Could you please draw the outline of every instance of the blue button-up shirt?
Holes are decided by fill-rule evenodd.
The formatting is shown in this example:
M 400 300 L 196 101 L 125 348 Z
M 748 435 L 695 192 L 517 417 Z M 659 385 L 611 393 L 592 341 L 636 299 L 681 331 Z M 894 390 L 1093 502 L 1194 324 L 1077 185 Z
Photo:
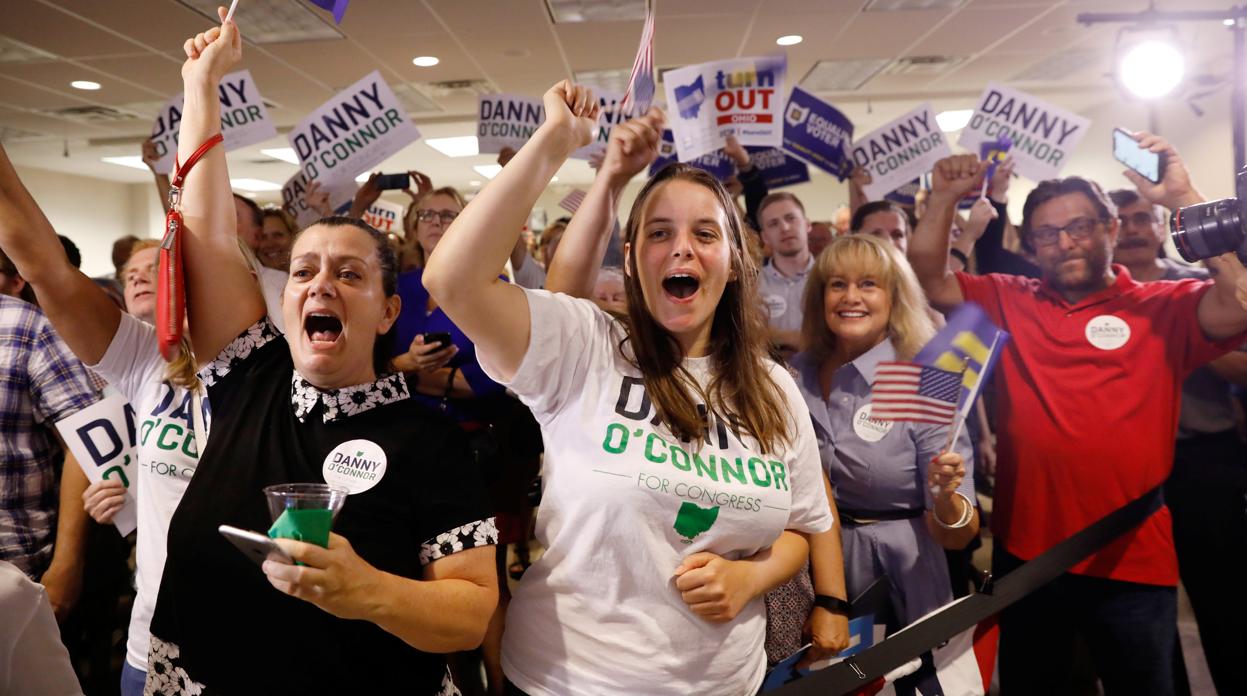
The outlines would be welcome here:
M 878 421 L 868 418 L 871 387 L 879 363 L 897 359 L 892 342 L 885 340 L 835 372 L 828 398 L 824 398 L 819 379 L 819 367 L 807 352 L 795 356 L 792 362 L 799 374 L 797 381 L 811 413 L 823 465 L 835 489 L 837 506 L 855 510 L 882 511 L 929 508 L 933 502 L 926 485 L 928 463 L 942 451 L 949 434 L 948 426 L 911 422 Z M 969 500 L 974 501 L 972 447 L 964 426 L 956 443 L 956 450 L 965 459 L 967 472 L 959 489 Z

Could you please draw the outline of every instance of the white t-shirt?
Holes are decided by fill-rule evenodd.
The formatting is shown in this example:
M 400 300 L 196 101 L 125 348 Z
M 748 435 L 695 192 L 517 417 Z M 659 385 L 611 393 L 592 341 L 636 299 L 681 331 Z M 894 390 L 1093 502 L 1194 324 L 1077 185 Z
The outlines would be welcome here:
M 141 670 L 146 670 L 149 641 L 149 627 L 156 602 L 166 556 L 167 533 L 171 518 L 197 466 L 198 453 L 191 416 L 194 400 L 189 391 L 173 387 L 164 381 L 165 363 L 159 354 L 154 327 L 124 313 L 116 333 L 100 363 L 91 367 L 128 399 L 135 412 L 138 479 L 136 486 L 137 539 L 136 544 L 136 577 L 137 593 L 132 610 L 127 643 L 127 662 Z M 208 432 L 210 410 L 204 397 L 201 401 L 203 414 L 202 427 Z
M 741 441 L 726 424 L 713 423 L 708 443 L 698 449 L 678 441 L 665 426 L 653 426 L 654 410 L 639 375 L 616 350 L 623 329 L 590 301 L 526 289 L 532 325 L 529 349 L 509 386 L 531 408 L 542 429 L 545 445 L 543 497 L 535 533 L 547 551 L 526 573 L 509 607 L 502 659 L 505 673 L 520 689 L 534 696 L 610 694 L 755 694 L 764 676 L 765 607 L 760 598 L 750 603 L 734 621 L 716 625 L 697 616 L 683 603 L 672 576 L 684 557 L 706 550 L 735 561 L 769 547 L 785 529 L 819 533 L 830 528 L 831 517 L 821 478 L 821 466 L 810 418 L 792 377 L 776 364 L 770 373 L 787 398 L 797 434 L 794 446 L 778 454 L 762 456 L 752 437 Z M 707 378 L 709 358 L 685 360 L 685 366 L 700 382 Z M 482 367 L 500 381 L 482 357 Z
M 281 306 L 281 299 L 288 277 L 287 273 L 279 270 L 265 267 L 261 267 L 257 269 L 259 281 L 269 317 L 280 331 L 284 333 L 284 321 Z
M 70 661 L 69 655 L 61 640 L 60 632 L 43 586 L 35 583 L 8 561 L 0 561 L 0 641 L 0 693 L 9 696 L 79 696 L 83 693 Z

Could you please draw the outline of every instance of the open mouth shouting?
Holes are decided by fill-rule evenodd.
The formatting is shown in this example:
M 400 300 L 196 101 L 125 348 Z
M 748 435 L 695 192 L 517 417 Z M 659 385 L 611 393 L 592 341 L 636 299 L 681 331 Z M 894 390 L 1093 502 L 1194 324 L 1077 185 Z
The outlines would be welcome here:
M 311 312 L 304 319 L 304 330 L 313 349 L 328 349 L 337 343 L 342 334 L 343 325 L 339 318 L 329 313 L 323 312 Z
M 664 278 L 661 284 L 664 292 L 668 299 L 677 303 L 690 303 L 700 288 L 701 282 L 699 278 L 690 272 L 684 271 L 673 271 Z

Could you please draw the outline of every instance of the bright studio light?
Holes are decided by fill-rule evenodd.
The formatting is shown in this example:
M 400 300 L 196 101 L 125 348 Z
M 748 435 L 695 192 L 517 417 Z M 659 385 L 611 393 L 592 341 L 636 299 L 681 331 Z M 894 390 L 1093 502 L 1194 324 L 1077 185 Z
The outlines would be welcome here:
M 1150 40 L 1138 44 L 1130 48 L 1121 59 L 1118 66 L 1118 75 L 1123 86 L 1134 95 L 1146 99 L 1152 99 L 1164 96 L 1173 90 L 1180 82 L 1184 74 L 1184 57 L 1172 44 L 1157 40 Z

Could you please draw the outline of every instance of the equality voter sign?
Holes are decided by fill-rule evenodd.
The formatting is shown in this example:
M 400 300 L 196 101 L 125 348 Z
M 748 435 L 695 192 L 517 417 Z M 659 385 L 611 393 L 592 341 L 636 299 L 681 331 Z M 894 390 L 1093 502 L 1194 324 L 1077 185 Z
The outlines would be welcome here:
M 262 98 L 249 71 L 244 70 L 225 75 L 218 88 L 221 117 L 221 130 L 226 151 L 231 151 L 261 142 L 277 135 L 276 127 L 270 119 Z M 152 129 L 151 136 L 160 157 L 154 168 L 157 173 L 169 174 L 174 170 L 184 99 L 184 95 L 180 93 L 166 102 L 162 107 Z
M 837 177 L 841 182 L 851 174 L 852 164 L 848 151 L 852 143 L 853 124 L 846 116 L 829 104 L 794 85 L 784 112 L 783 149 L 801 159 Z
M 1035 182 L 1057 177 L 1074 149 L 1089 129 L 1090 120 L 1034 96 L 992 81 L 980 97 L 970 120 L 957 143 L 973 152 L 979 151 L 981 143 L 1007 138 L 1013 142 L 1008 154 L 1015 160 L 1017 172 Z
M 724 146 L 727 135 L 734 135 L 742 145 L 780 147 L 782 143 L 783 88 L 786 69 L 786 56 L 722 60 L 668 71 L 663 78 L 670 122 L 679 159 L 688 162 Z
M 363 213 L 362 220 L 384 234 L 392 233 L 403 234 L 403 222 L 404 206 L 384 200 L 378 199 Z
M 758 168 L 768 189 L 775 189 L 810 181 L 809 169 L 805 162 L 788 155 L 782 150 L 778 148 L 768 148 L 746 147 L 750 154 L 751 163 Z
M 853 145 L 851 155 L 856 165 L 866 169 L 873 181 L 863 189 L 869 199 L 876 200 L 930 170 L 938 160 L 951 155 L 950 147 L 938 125 L 930 103 L 926 103 L 858 139 Z
M 482 154 L 495 154 L 507 147 L 517 150 L 521 148 L 544 121 L 544 107 L 541 100 L 512 95 L 500 94 L 496 95 L 482 95 L 479 99 L 477 132 L 478 152 Z
M 353 181 L 355 176 L 378 165 L 419 138 L 419 132 L 390 88 L 378 71 L 374 71 L 325 102 L 297 125 L 287 136 L 299 159 L 300 172 L 309 180 L 327 184 Z
M 136 442 L 135 413 L 128 400 L 109 386 L 105 392 L 105 398 L 56 423 L 56 428 L 92 484 L 107 479 L 121 481 L 127 489 L 122 509 L 114 516 L 113 522 L 122 536 L 127 536 L 137 527 L 135 493 L 138 472 Z

